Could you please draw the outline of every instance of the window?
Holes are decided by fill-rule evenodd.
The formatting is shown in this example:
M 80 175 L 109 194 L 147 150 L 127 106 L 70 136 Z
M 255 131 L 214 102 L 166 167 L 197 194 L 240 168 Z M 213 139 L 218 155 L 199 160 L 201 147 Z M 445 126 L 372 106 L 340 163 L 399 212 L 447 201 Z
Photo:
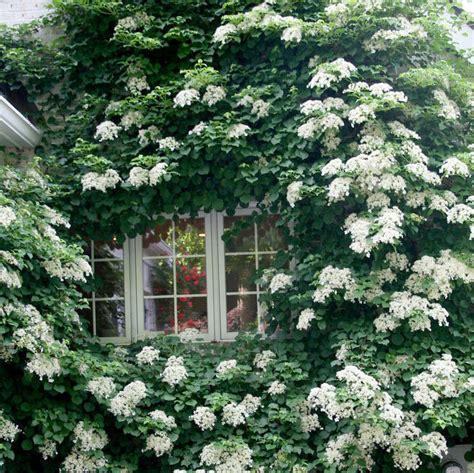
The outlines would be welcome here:
M 257 271 L 268 267 L 277 252 L 285 249 L 284 238 L 277 225 L 278 216 L 267 216 L 258 223 L 254 222 L 251 209 L 241 209 L 233 216 L 215 212 L 201 214 L 194 218 L 183 216 L 175 222 L 170 218 L 138 237 L 127 240 L 122 247 L 113 242 L 96 242 L 92 244 L 90 254 L 94 272 L 97 279 L 97 288 L 90 298 L 92 326 L 95 334 L 107 341 L 125 343 L 160 333 L 177 334 L 189 328 L 196 328 L 205 340 L 231 340 L 240 331 L 263 331 L 263 308 L 258 300 L 262 290 L 254 281 Z M 225 231 L 236 226 L 240 229 L 232 237 L 223 239 Z

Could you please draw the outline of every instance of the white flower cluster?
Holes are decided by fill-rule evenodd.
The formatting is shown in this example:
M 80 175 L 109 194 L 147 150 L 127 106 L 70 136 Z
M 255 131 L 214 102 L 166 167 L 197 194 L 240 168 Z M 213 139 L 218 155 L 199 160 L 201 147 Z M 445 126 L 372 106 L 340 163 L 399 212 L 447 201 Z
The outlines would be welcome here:
M 269 287 L 272 294 L 276 292 L 288 289 L 292 284 L 293 280 L 291 276 L 283 273 L 279 273 L 274 276 L 270 282 L 270 283 Z
M 222 418 L 222 423 L 235 427 L 239 425 L 245 424 L 247 415 L 247 411 L 246 411 L 244 406 L 240 403 L 230 402 L 232 403 L 227 404 L 223 407 Z
M 410 163 L 405 166 L 405 169 L 411 174 L 419 178 L 429 184 L 435 185 L 436 186 L 441 184 L 441 180 L 438 174 L 429 170 L 425 163 Z
M 137 361 L 139 365 L 144 365 L 146 364 L 151 365 L 156 361 L 160 358 L 159 357 L 160 351 L 151 346 L 146 346 L 142 348 L 142 349 L 136 356 Z
M 82 420 L 75 427 L 73 432 L 74 438 L 73 440 L 79 450 L 86 452 L 97 450 L 101 450 L 105 447 L 108 442 L 108 438 L 105 432 L 99 430 L 92 427 L 87 428 Z
M 276 356 L 274 352 L 270 350 L 265 350 L 260 353 L 257 353 L 254 358 L 253 363 L 256 368 L 265 371 L 270 363 L 271 363 L 275 360 Z
M 305 309 L 299 314 L 298 321 L 296 328 L 299 330 L 307 330 L 311 327 L 311 323 L 315 318 L 315 314 L 313 309 L 309 308 Z
M 138 95 L 147 90 L 150 90 L 150 87 L 147 81 L 147 79 L 145 75 L 140 75 L 142 76 L 132 76 L 128 78 L 126 87 L 130 92 L 130 93 L 134 95 Z
M 191 129 L 188 133 L 188 135 L 195 135 L 200 136 L 208 127 L 208 125 L 204 122 L 200 122 Z
M 329 112 L 317 118 L 313 117 L 303 124 L 298 128 L 297 133 L 300 138 L 307 139 L 311 139 L 320 134 L 331 132 L 337 132 L 339 128 L 343 127 L 344 123 L 342 119 L 337 115 Z
M 372 104 L 361 104 L 352 109 L 348 113 L 348 118 L 350 122 L 353 127 L 356 125 L 364 123 L 370 120 L 375 119 L 375 106 Z
M 130 32 L 138 30 L 140 28 L 149 24 L 153 21 L 153 17 L 142 11 L 136 13 L 132 16 L 129 16 L 119 19 L 115 28 L 115 34 L 122 32 Z
M 237 28 L 235 25 L 231 24 L 226 24 L 218 27 L 214 33 L 213 37 L 213 41 L 221 44 L 222 45 L 230 41 L 231 37 L 237 32 Z
M 300 26 L 290 26 L 283 30 L 281 38 L 283 42 L 293 42 L 300 43 L 302 40 L 303 36 L 303 32 Z
M 387 123 L 389 129 L 392 134 L 396 137 L 406 139 L 414 139 L 419 140 L 420 136 L 415 132 L 407 128 L 405 125 L 398 121 L 393 121 Z
M 177 427 L 176 421 L 174 417 L 170 416 L 167 415 L 164 411 L 160 410 L 154 410 L 149 413 L 149 415 L 153 420 L 161 423 L 167 429 L 173 429 Z
M 141 112 L 137 111 L 130 111 L 123 115 L 120 122 L 124 130 L 128 130 L 134 126 L 139 127 L 141 124 L 143 120 L 143 116 Z
M 295 181 L 291 183 L 290 183 L 287 188 L 287 195 L 286 197 L 290 207 L 294 208 L 296 203 L 297 202 L 302 199 L 301 192 L 303 185 L 304 185 L 302 181 Z
M 66 228 L 70 228 L 70 224 L 67 218 L 66 218 L 58 212 L 52 209 L 46 205 L 43 205 L 44 213 L 50 224 L 56 226 L 63 226 Z
M 103 398 L 108 399 L 116 389 L 116 385 L 114 381 L 111 377 L 96 377 L 88 382 L 87 387 L 86 385 L 86 390 L 93 394 L 94 396 Z
M 19 262 L 17 259 L 11 252 L 3 250 L 0 250 L 0 261 L 1 261 L 13 266 L 19 267 Z
M 453 281 L 462 281 L 465 285 L 474 282 L 474 270 L 454 257 L 450 250 L 443 250 L 439 258 L 434 258 L 430 256 L 424 256 L 414 262 L 411 269 L 412 273 L 408 278 L 405 285 L 411 292 L 418 294 L 424 294 L 429 300 L 438 300 L 442 298 L 446 298 L 453 292 Z
M 80 282 L 86 282 L 88 276 L 92 275 L 92 268 L 86 259 L 82 257 L 76 257 L 74 260 L 65 262 L 64 263 L 59 260 L 42 261 L 42 265 L 48 274 L 53 277 L 57 277 L 61 280 L 70 280 Z
M 176 385 L 180 383 L 187 378 L 187 371 L 184 365 L 183 357 L 170 356 L 166 362 L 166 366 L 161 375 L 162 381 L 174 387 Z
M 107 461 L 104 457 L 99 457 L 94 453 L 82 452 L 74 448 L 65 459 L 63 463 L 62 462 L 62 467 L 66 473 L 94 472 L 101 471 L 107 466 Z
M 258 119 L 268 116 L 270 108 L 270 104 L 262 99 L 255 99 L 251 95 L 246 95 L 241 98 L 237 104 L 239 106 L 248 106 L 252 105 L 251 114 L 255 116 Z
M 216 473 L 243 472 L 247 471 L 252 465 L 252 450 L 244 443 L 228 440 L 220 442 L 214 442 L 204 447 L 200 455 L 200 460 L 203 465 L 208 466 L 213 466 Z
M 444 325 L 447 326 L 449 314 L 440 304 L 430 302 L 428 299 L 417 296 L 407 291 L 393 293 L 389 306 L 389 312 L 381 315 L 374 320 L 376 330 L 380 332 L 386 332 L 391 331 L 399 327 L 404 320 L 408 320 L 408 324 L 412 331 L 423 330 L 431 330 L 431 320 L 436 321 L 440 326 Z
M 1 205 L 3 206 L 0 206 L 0 225 L 4 227 L 9 227 L 16 219 L 17 218 L 15 213 L 11 207 L 5 206 Z
M 248 132 L 250 131 L 250 127 L 248 125 L 242 124 L 234 124 L 229 127 L 227 134 L 228 137 L 231 138 L 239 139 L 239 138 L 248 136 Z
M 57 443 L 53 441 L 49 440 L 45 440 L 44 444 L 39 446 L 38 445 L 38 450 L 44 460 L 55 457 L 58 453 L 57 448 Z
M 0 439 L 9 442 L 13 442 L 17 434 L 21 432 L 21 429 L 15 424 L 4 416 L 3 410 L 0 410 Z
M 439 359 L 434 361 L 429 365 L 428 370 L 412 378 L 411 383 L 413 397 L 416 402 L 430 408 L 432 408 L 436 402 L 443 398 L 451 398 L 459 396 L 458 383 L 459 370 L 457 366 L 450 354 L 445 354 Z
M 191 105 L 192 103 L 200 100 L 200 95 L 198 90 L 192 88 L 188 88 L 181 91 L 174 97 L 174 107 L 185 107 Z
M 368 41 L 364 43 L 364 48 L 373 53 L 379 51 L 383 51 L 391 47 L 395 43 L 408 39 L 415 41 L 427 39 L 427 34 L 425 30 L 421 25 L 411 23 L 406 17 L 398 17 L 391 20 L 395 29 L 378 30 Z
M 356 284 L 349 268 L 337 268 L 330 265 L 321 270 L 318 280 L 318 286 L 313 295 L 313 301 L 317 303 L 324 303 L 326 299 L 338 290 L 345 289 L 345 294 L 344 298 L 347 300 L 352 300 L 352 294 Z
M 193 413 L 189 418 L 191 420 L 203 431 L 207 430 L 211 430 L 215 427 L 216 417 L 210 408 L 202 406 L 200 406 L 195 409 Z
M 117 184 L 121 182 L 120 176 L 116 170 L 110 169 L 105 172 L 106 173 L 101 174 L 94 172 L 89 172 L 82 176 L 81 181 L 83 191 L 93 190 L 97 190 L 105 193 L 107 189 L 111 189 L 116 188 Z
M 41 353 L 35 353 L 27 364 L 25 369 L 30 372 L 36 374 L 42 381 L 43 377 L 48 378 L 48 382 L 52 383 L 55 376 L 59 375 L 61 371 L 61 366 L 59 361 L 57 358 Z
M 201 100 L 209 106 L 212 106 L 226 97 L 226 92 L 223 86 L 208 85 L 204 94 Z
M 190 343 L 194 342 L 200 337 L 201 333 L 198 329 L 194 328 L 187 328 L 178 334 L 181 343 Z
M 130 417 L 134 415 L 135 411 L 134 410 L 138 403 L 144 399 L 147 395 L 146 385 L 141 381 L 134 381 L 125 386 L 125 388 L 112 398 L 109 410 L 116 416 Z
M 179 141 L 178 141 L 173 137 L 166 137 L 158 140 L 159 148 L 163 150 L 167 150 L 174 151 L 180 148 L 181 144 Z
M 309 88 L 321 88 L 321 89 L 330 87 L 332 84 L 340 82 L 342 80 L 350 78 L 352 74 L 356 72 L 357 68 L 352 64 L 342 58 L 339 58 L 334 61 L 322 64 L 317 67 L 314 75 L 308 85 Z
M 153 167 L 149 170 L 142 168 L 138 166 L 134 167 L 130 170 L 129 177 L 127 181 L 131 185 L 136 188 L 140 187 L 144 185 L 149 185 L 153 186 L 159 183 L 166 174 L 167 172 L 168 164 L 164 162 L 159 162 Z
M 351 214 L 346 220 L 344 225 L 345 233 L 350 235 L 352 240 L 350 247 L 354 252 L 363 254 L 370 256 L 371 251 L 381 243 L 394 243 L 403 236 L 402 226 L 404 219 L 404 213 L 397 207 L 383 207 L 376 216 L 369 218 L 358 217 L 356 214 Z
M 273 381 L 270 385 L 267 391 L 270 396 L 274 396 L 282 394 L 286 391 L 287 388 L 285 384 L 278 381 Z
M 237 367 L 237 360 L 233 359 L 229 360 L 225 360 L 219 363 L 219 364 L 216 369 L 216 376 L 219 378 L 226 377 L 228 374 L 233 372 Z
M 97 126 L 94 138 L 100 141 L 100 142 L 105 141 L 110 141 L 116 139 L 121 129 L 121 127 L 117 125 L 113 122 L 108 120 L 101 123 Z
M 25 349 L 33 353 L 41 351 L 47 346 L 54 342 L 53 332 L 51 328 L 34 306 L 29 305 L 19 306 L 7 306 L 3 308 L 3 312 L 9 312 L 15 311 L 25 326 L 18 328 L 13 332 L 12 342 L 16 349 Z M 0 308 L 0 313 L 2 312 Z
M 463 224 L 472 221 L 474 218 L 474 208 L 464 204 L 457 204 L 448 210 L 446 217 L 448 223 L 456 223 Z
M 460 116 L 460 112 L 459 108 L 455 102 L 449 99 L 445 92 L 441 90 L 435 90 L 433 93 L 434 98 L 437 102 L 440 107 L 438 114 L 438 116 L 447 120 L 457 120 Z
M 160 457 L 167 453 L 171 451 L 173 447 L 173 444 L 171 440 L 165 432 L 158 432 L 147 437 L 146 444 L 144 451 L 153 450 L 156 456 L 156 457 Z
M 4 285 L 9 288 L 17 288 L 21 287 L 22 283 L 18 272 L 14 271 L 9 271 L 7 268 L 0 264 L 0 285 Z
M 451 157 L 444 161 L 440 169 L 441 174 L 445 177 L 449 177 L 455 175 L 467 178 L 470 177 L 470 171 L 468 166 L 457 158 Z
M 144 147 L 151 143 L 149 142 L 156 143 L 158 140 L 160 135 L 160 131 L 157 126 L 152 125 L 147 128 L 141 129 L 140 129 L 138 133 L 139 141 L 140 145 Z

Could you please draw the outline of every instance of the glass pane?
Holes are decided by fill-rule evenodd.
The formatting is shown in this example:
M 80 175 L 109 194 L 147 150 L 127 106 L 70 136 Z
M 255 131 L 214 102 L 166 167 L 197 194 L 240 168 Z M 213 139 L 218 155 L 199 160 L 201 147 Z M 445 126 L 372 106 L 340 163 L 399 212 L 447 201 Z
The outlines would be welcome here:
M 226 297 L 227 309 L 226 319 L 227 325 L 227 331 L 230 332 L 246 331 L 251 330 L 257 330 L 257 295 L 244 295 L 242 296 L 232 295 Z
M 125 336 L 125 306 L 123 300 L 118 300 L 116 301 L 96 301 L 96 328 L 97 336 L 102 337 L 112 337 Z
M 172 258 L 168 258 L 164 259 L 147 259 L 143 260 L 143 286 L 145 295 L 173 295 L 173 262 Z
M 172 242 L 173 236 L 173 226 L 172 221 L 168 220 L 161 224 L 146 232 L 146 234 L 142 237 L 143 251 L 143 257 L 158 256 L 173 256 Z
M 270 215 L 257 225 L 258 239 L 258 247 L 259 251 L 277 251 L 286 249 L 284 236 L 281 230 L 277 225 L 279 219 L 279 215 Z
M 190 219 L 188 218 L 181 218 L 175 225 L 175 235 L 176 253 L 184 255 L 192 255 L 205 254 L 205 222 L 203 218 Z
M 206 294 L 206 276 L 205 257 L 200 258 L 182 258 L 177 260 L 176 269 L 177 290 L 177 294 Z
M 95 291 L 96 297 L 124 297 L 123 262 L 117 261 L 108 261 L 106 262 L 96 262 L 94 265 Z
M 167 334 L 174 333 L 174 303 L 172 298 L 154 299 L 146 299 L 144 301 L 144 326 L 146 331 L 157 331 L 164 332 Z
M 123 246 L 116 241 L 116 239 L 109 241 L 94 241 L 94 259 L 109 258 L 114 258 L 123 259 Z
M 255 276 L 256 269 L 255 256 L 253 255 L 241 255 L 237 256 L 226 256 L 225 259 L 226 287 L 226 292 L 238 292 L 242 293 L 256 290 L 256 287 L 253 281 Z
M 207 303 L 207 297 L 179 297 L 177 303 L 177 307 L 179 331 L 183 331 L 190 328 L 198 329 L 202 333 L 208 333 Z
M 225 243 L 225 252 L 250 252 L 255 250 L 255 231 L 252 217 L 246 216 L 233 216 L 231 217 L 224 217 L 224 229 L 227 230 L 232 228 L 234 224 L 239 225 L 246 223 L 248 224 L 242 229 Z

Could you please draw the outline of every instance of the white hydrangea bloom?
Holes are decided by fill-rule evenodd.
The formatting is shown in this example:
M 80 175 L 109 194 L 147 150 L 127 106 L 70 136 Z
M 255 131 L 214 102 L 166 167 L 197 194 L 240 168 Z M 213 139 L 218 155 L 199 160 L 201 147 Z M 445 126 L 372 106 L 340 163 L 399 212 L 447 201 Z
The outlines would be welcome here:
M 447 223 L 458 223 L 462 224 L 471 221 L 474 217 L 474 208 L 464 204 L 457 204 L 450 209 L 447 213 Z
M 146 76 L 142 75 L 144 76 L 135 76 L 129 77 L 128 81 L 127 82 L 127 89 L 134 95 L 138 95 L 144 91 L 149 90 L 150 90 L 150 87 L 147 81 Z
M 351 186 L 354 182 L 352 178 L 346 177 L 339 177 L 335 179 L 329 184 L 327 196 L 328 196 L 328 204 L 344 200 L 345 197 L 349 196 L 350 192 Z
M 267 102 L 261 99 L 254 100 L 251 109 L 251 113 L 256 116 L 257 119 L 263 118 L 267 116 L 268 116 L 270 108 L 270 103 Z
M 218 378 L 226 376 L 231 371 L 236 369 L 237 365 L 237 360 L 233 359 L 229 360 L 225 360 L 219 363 L 219 364 L 216 369 L 216 374 Z
M 303 33 L 301 27 L 297 26 L 291 26 L 286 28 L 285 28 L 282 33 L 281 39 L 285 42 L 294 42 L 299 43 L 302 41 Z
M 61 367 L 60 363 L 58 359 L 47 355 L 42 353 L 35 353 L 27 364 L 26 366 L 26 370 L 37 375 L 42 381 L 43 377 L 47 378 L 48 382 L 52 383 L 55 377 L 61 373 Z
M 253 363 L 255 367 L 265 372 L 268 366 L 276 357 L 275 353 L 273 351 L 269 350 L 265 350 L 261 352 L 263 353 L 257 353 L 254 358 Z
M 200 136 L 208 127 L 208 125 L 204 122 L 200 122 L 191 129 L 188 133 L 188 135 L 193 135 Z
M 149 182 L 151 186 L 153 186 L 159 183 L 167 173 L 168 165 L 168 164 L 164 162 L 160 162 L 150 169 L 149 174 Z
M 249 416 L 254 415 L 261 406 L 261 400 L 259 397 L 251 395 L 252 394 L 247 394 L 241 402 L 239 405 L 243 407 L 245 411 L 247 416 Z
M 174 107 L 185 107 L 191 105 L 192 103 L 200 100 L 200 94 L 196 89 L 190 88 L 189 89 L 185 89 L 179 92 L 173 99 L 174 103 Z
M 444 354 L 441 358 L 432 362 L 429 366 L 427 371 L 423 372 L 411 379 L 412 393 L 415 401 L 431 409 L 436 402 L 443 398 L 453 398 L 459 396 L 459 390 L 457 385 L 458 381 L 459 371 L 457 366 L 450 354 Z
M 113 140 L 117 138 L 120 131 L 121 127 L 117 125 L 113 122 L 108 120 L 101 123 L 97 126 L 94 138 L 100 141 L 100 142 Z
M 79 450 L 86 452 L 97 450 L 101 450 L 105 447 L 108 442 L 108 438 L 105 432 L 99 430 L 92 427 L 87 428 L 82 420 L 75 427 L 73 432 L 74 440 L 73 440 Z
M 247 415 L 245 408 L 242 404 L 238 404 L 234 402 L 232 402 L 224 406 L 222 414 L 222 423 L 225 424 L 230 425 L 234 427 L 245 424 Z
M 321 270 L 318 281 L 318 286 L 313 295 L 313 301 L 317 303 L 324 303 L 328 297 L 338 290 L 342 289 L 346 291 L 345 298 L 350 298 L 352 293 L 355 288 L 356 284 L 349 268 L 337 268 L 330 265 Z
M 4 417 L 4 413 L 3 410 L 0 410 L 0 439 L 12 443 L 15 439 L 16 435 L 22 431 L 18 426 L 8 419 Z
M 380 386 L 378 382 L 371 376 L 366 374 L 355 366 L 349 365 L 336 373 L 336 377 L 340 380 L 344 381 L 347 385 L 350 393 L 359 398 L 364 399 L 372 399 L 378 391 Z
M 235 25 L 231 24 L 226 24 L 218 27 L 214 33 L 213 37 L 213 41 L 222 45 L 230 41 L 231 36 L 237 32 L 237 29 Z
M 269 387 L 267 391 L 270 396 L 274 396 L 276 395 L 283 394 L 286 390 L 287 388 L 285 384 L 278 381 L 273 381 Z
M 132 127 L 135 126 L 139 127 L 143 120 L 143 115 L 141 112 L 137 111 L 130 111 L 123 115 L 120 122 L 124 130 L 128 130 Z
M 176 421 L 174 417 L 172 416 L 168 416 L 164 411 L 160 410 L 154 410 L 149 413 L 149 416 L 155 421 L 161 422 L 167 429 L 173 429 L 177 427 Z
M 420 136 L 415 132 L 409 129 L 399 121 L 394 121 L 387 123 L 387 124 L 392 134 L 398 138 L 413 139 L 419 140 Z
M 274 276 L 273 277 L 270 283 L 269 287 L 272 294 L 276 292 L 288 289 L 292 284 L 293 280 L 291 276 L 283 273 L 279 273 Z
M 63 463 L 62 462 L 62 467 L 66 473 L 72 473 L 100 471 L 107 466 L 107 460 L 102 457 L 97 457 L 94 453 L 82 452 L 77 449 L 73 449 L 65 459 Z
M 226 92 L 223 86 L 208 85 L 204 94 L 201 100 L 209 106 L 212 106 L 226 97 Z
M 0 206 L 0 225 L 4 227 L 9 227 L 12 223 L 17 218 L 15 212 L 10 207 L 4 206 Z
M 449 99 L 445 92 L 441 90 L 435 90 L 433 93 L 434 98 L 438 103 L 440 107 L 440 111 L 437 115 L 448 120 L 457 120 L 460 116 L 460 112 L 459 108 L 455 102 Z
M 456 158 L 452 157 L 444 161 L 440 169 L 441 174 L 445 177 L 449 177 L 455 175 L 468 178 L 470 175 L 469 167 L 463 162 Z
M 63 263 L 59 260 L 43 261 L 42 265 L 48 274 L 53 277 L 57 277 L 61 280 L 70 280 L 80 282 L 86 282 L 88 276 L 92 275 L 92 268 L 86 259 L 78 256 L 76 259 Z
M 301 426 L 301 430 L 306 433 L 308 433 L 313 432 L 317 430 L 321 427 L 320 424 L 318 416 L 315 414 L 307 414 L 309 415 L 305 415 L 301 416 L 300 420 Z
M 108 399 L 116 389 L 116 385 L 112 377 L 96 377 L 88 382 L 87 387 L 86 385 L 86 390 L 90 392 L 95 396 L 104 398 Z
M 195 328 L 188 328 L 178 334 L 179 338 L 182 343 L 190 343 L 195 341 L 199 338 L 201 334 L 199 330 Z
M 436 186 L 441 184 L 441 179 L 436 173 L 429 171 L 428 167 L 423 163 L 410 163 L 405 166 L 408 172 L 428 183 Z
M 152 450 L 155 453 L 156 457 L 160 457 L 169 452 L 173 449 L 173 444 L 171 440 L 165 432 L 158 432 L 154 434 L 147 437 L 146 444 L 144 451 Z
M 116 395 L 111 401 L 109 410 L 116 416 L 130 417 L 134 415 L 135 411 L 134 410 L 138 403 L 144 399 L 147 395 L 146 385 L 141 381 L 134 381 L 125 386 L 125 388 Z
M 315 318 L 315 315 L 314 310 L 307 308 L 302 311 L 299 315 L 298 322 L 296 328 L 299 330 L 307 330 L 310 328 L 312 320 L 316 319 Z
M 239 138 L 248 136 L 248 132 L 250 131 L 250 127 L 248 125 L 242 124 L 233 124 L 228 130 L 227 136 L 230 138 Z
M 144 365 L 146 364 L 151 365 L 156 361 L 160 358 L 159 357 L 160 351 L 151 346 L 146 346 L 142 348 L 142 349 L 136 356 L 137 361 L 139 365 Z
M 127 181 L 131 186 L 137 188 L 148 184 L 149 180 L 149 170 L 136 166 L 131 169 Z
M 161 375 L 163 382 L 167 383 L 173 387 L 180 383 L 187 378 L 187 371 L 184 365 L 183 357 L 170 356 L 166 362 L 166 366 Z
M 308 85 L 309 88 L 329 88 L 332 84 L 348 78 L 358 69 L 354 65 L 346 61 L 342 58 L 339 58 L 332 62 L 321 64 L 317 69 L 316 73 L 312 78 Z
M 301 195 L 301 191 L 304 185 L 302 181 L 297 181 L 290 183 L 287 188 L 287 200 L 290 206 L 290 207 L 294 208 L 296 203 L 297 202 L 302 199 Z
M 367 122 L 369 120 L 375 119 L 375 110 L 372 104 L 361 104 L 349 111 L 348 118 L 352 126 L 353 126 Z
M 10 271 L 2 265 L 0 263 L 0 285 L 4 285 L 9 288 L 18 288 L 22 286 L 22 283 L 18 272 L 14 271 Z
M 83 175 L 81 179 L 82 187 L 83 191 L 94 190 L 98 190 L 105 193 L 107 189 L 111 189 L 115 188 L 118 183 L 122 181 L 117 171 L 110 169 L 103 174 L 99 174 L 95 172 L 90 172 Z
M 38 446 L 38 450 L 40 454 L 41 453 L 43 460 L 47 460 L 47 459 L 55 457 L 58 453 L 57 448 L 57 443 L 53 441 L 49 440 L 45 440 L 45 444 Z
M 165 137 L 165 138 L 158 140 L 159 147 L 160 149 L 174 151 L 178 149 L 182 145 L 175 138 L 171 137 Z
M 204 447 L 200 455 L 201 464 L 208 466 L 215 466 L 215 473 L 245 472 L 252 466 L 252 450 L 244 443 L 230 443 L 225 444 L 214 442 Z
M 200 406 L 195 409 L 193 413 L 189 418 L 191 420 L 203 431 L 207 430 L 211 430 L 215 427 L 216 418 L 215 414 L 214 414 L 209 407 Z

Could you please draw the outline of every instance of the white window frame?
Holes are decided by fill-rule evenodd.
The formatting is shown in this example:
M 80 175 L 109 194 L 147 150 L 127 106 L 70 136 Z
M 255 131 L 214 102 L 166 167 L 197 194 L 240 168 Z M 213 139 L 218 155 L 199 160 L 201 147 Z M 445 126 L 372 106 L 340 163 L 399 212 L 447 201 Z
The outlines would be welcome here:
M 201 212 L 194 218 L 203 218 L 206 238 L 205 249 L 206 273 L 208 332 L 201 334 L 199 338 L 205 341 L 231 341 L 237 336 L 238 332 L 227 332 L 227 299 L 225 261 L 225 244 L 222 238 L 224 231 L 224 218 L 228 215 L 224 212 L 212 211 L 208 213 Z M 123 245 L 125 314 L 126 318 L 125 328 L 127 334 L 123 337 L 100 337 L 101 342 L 105 343 L 124 344 L 160 335 L 164 333 L 159 331 L 147 331 L 144 326 L 145 322 L 143 275 L 143 235 L 138 235 L 134 238 L 127 238 Z M 260 295 L 265 292 L 256 284 L 256 290 L 244 294 L 255 294 L 257 298 L 257 320 L 259 333 L 263 333 L 263 312 L 258 299 Z M 276 254 L 275 250 L 260 252 L 258 248 L 258 225 L 253 221 L 255 236 L 255 249 L 247 254 L 255 254 L 257 269 L 259 255 Z M 234 216 L 252 216 L 258 209 L 255 204 L 245 209 L 236 209 Z M 177 297 L 176 285 L 173 281 L 173 292 L 172 296 L 175 318 L 175 327 L 177 327 L 176 312 Z M 93 326 L 93 333 L 96 333 L 95 303 L 92 308 Z M 146 296 L 157 299 L 171 299 L 170 295 Z M 176 257 L 175 248 L 173 244 L 174 276 Z M 178 219 L 192 218 L 187 214 L 179 215 Z M 173 220 L 172 215 L 162 215 L 166 220 Z M 97 300 L 93 294 L 92 301 Z M 247 252 L 237 252 L 241 254 Z

